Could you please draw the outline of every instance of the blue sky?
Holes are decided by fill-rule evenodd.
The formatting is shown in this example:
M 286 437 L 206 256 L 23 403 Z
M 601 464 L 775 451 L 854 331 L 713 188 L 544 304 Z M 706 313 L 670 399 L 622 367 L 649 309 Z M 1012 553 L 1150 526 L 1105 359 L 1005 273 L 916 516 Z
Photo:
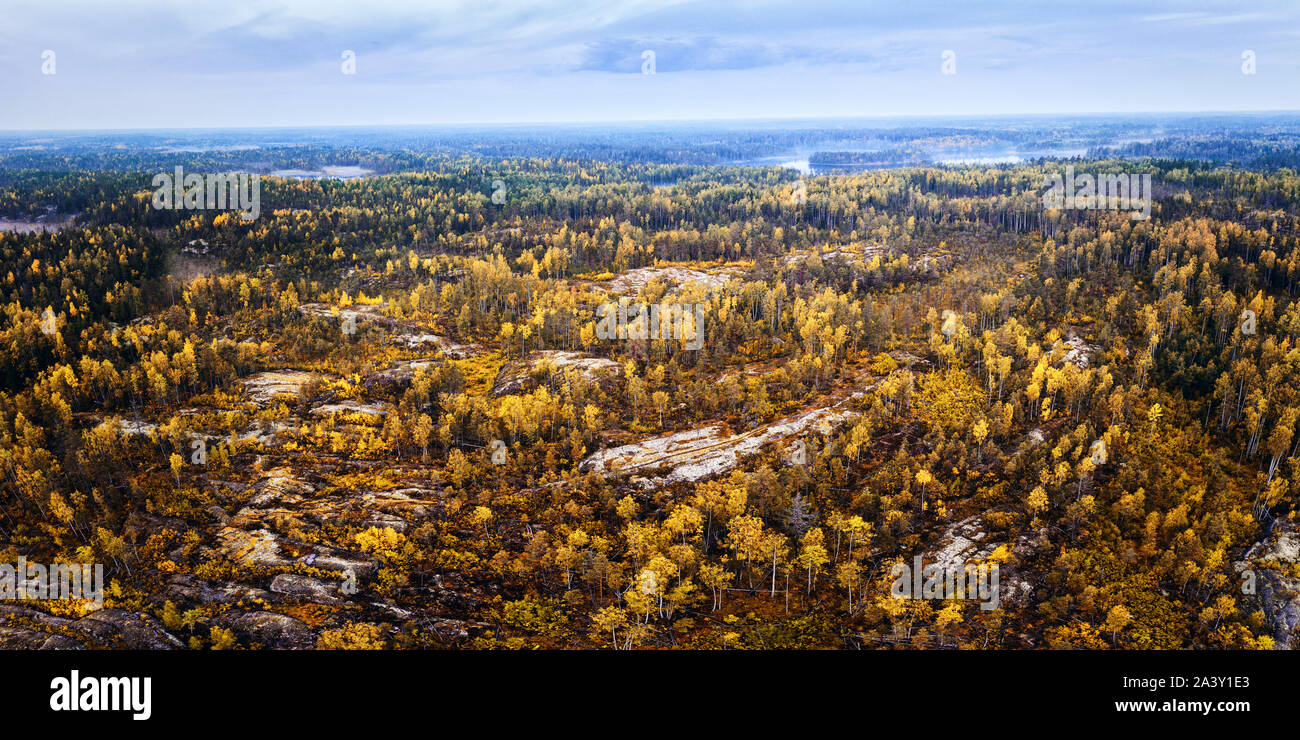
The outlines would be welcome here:
M 217 127 L 703 119 L 1160 111 L 1283 110 L 1300 109 L 1300 4 L 1289 0 L 1067 2 L 1055 0 L 799 0 L 795 2 L 631 0 L 468 1 L 274 0 L 180 3 L 157 0 L 5 0 L 0 18 L 0 129 Z M 355 52 L 355 74 L 342 74 L 343 51 Z M 955 52 L 956 74 L 942 74 L 944 51 Z M 643 52 L 654 51 L 655 75 L 642 74 Z M 1242 74 L 1243 52 L 1254 51 L 1255 75 Z M 42 53 L 54 51 L 54 74 L 42 74 Z

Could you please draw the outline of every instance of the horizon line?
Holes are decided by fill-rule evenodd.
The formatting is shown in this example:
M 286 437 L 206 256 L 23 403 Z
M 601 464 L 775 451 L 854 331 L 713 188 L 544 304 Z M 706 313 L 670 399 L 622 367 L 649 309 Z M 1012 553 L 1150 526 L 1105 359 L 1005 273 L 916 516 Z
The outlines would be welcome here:
M 0 136 L 14 134 L 136 133 L 161 132 L 226 132 L 279 130 L 288 131 L 310 129 L 352 130 L 379 129 L 418 129 L 480 127 L 541 127 L 548 126 L 567 127 L 613 125 L 712 124 L 743 122 L 762 123 L 837 121 L 940 120 L 965 120 L 976 119 L 1093 117 L 1116 116 L 1179 116 L 1186 117 L 1220 115 L 1234 115 L 1238 116 L 1291 114 L 1300 116 L 1300 109 L 1247 109 L 1152 111 L 1076 111 L 1017 113 L 944 114 L 891 114 L 848 116 L 746 116 L 727 118 L 607 119 L 540 121 L 500 121 L 354 124 L 288 124 L 208 127 L 203 126 L 75 128 L 30 128 L 0 129 Z

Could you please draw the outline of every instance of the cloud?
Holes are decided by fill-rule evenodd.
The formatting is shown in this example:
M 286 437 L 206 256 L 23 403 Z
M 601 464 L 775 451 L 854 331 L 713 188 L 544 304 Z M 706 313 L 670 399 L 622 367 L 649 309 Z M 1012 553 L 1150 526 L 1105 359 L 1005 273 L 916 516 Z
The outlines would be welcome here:
M 1048 4 L 1033 0 L 990 0 L 978 3 L 937 0 L 429 0 L 262 0 L 177 6 L 164 0 L 65 0 L 9 0 L 0 21 L 0 128 L 205 125 L 222 124 L 365 123 L 663 117 L 721 118 L 744 115 L 875 115 L 1131 109 L 1146 100 L 1162 109 L 1295 108 L 1290 81 L 1300 69 L 1300 52 L 1289 30 L 1300 25 L 1300 7 L 1284 0 L 1258 0 L 1247 11 L 1231 0 L 1099 0 L 1083 4 Z M 1259 74 L 1244 80 L 1239 69 L 1242 49 L 1257 51 Z M 40 53 L 46 48 L 58 52 L 58 76 L 41 76 Z M 940 77 L 940 54 L 948 48 L 957 52 L 958 75 Z M 639 80 L 644 50 L 655 51 L 655 79 Z M 340 58 L 344 49 L 356 52 L 356 75 L 342 75 Z
M 688 38 L 633 39 L 629 38 L 607 39 L 587 44 L 576 70 L 618 73 L 640 73 L 642 65 L 643 51 L 654 51 L 658 73 L 716 70 L 749 70 L 791 64 L 841 64 L 850 63 L 878 65 L 883 61 L 879 55 L 860 49 L 758 42 L 750 40 L 731 40 L 714 36 L 700 36 Z

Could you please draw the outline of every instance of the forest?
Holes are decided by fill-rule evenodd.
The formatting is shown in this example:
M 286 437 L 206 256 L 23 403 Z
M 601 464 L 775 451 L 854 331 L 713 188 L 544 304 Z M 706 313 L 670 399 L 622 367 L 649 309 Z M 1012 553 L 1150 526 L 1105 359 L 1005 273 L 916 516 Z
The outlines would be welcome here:
M 929 165 L 937 141 L 969 140 L 970 132 L 937 128 L 893 133 L 877 153 L 820 144 L 824 164 L 894 163 L 887 168 L 816 175 L 735 161 L 772 154 L 772 133 L 689 146 L 677 140 L 608 138 L 609 156 L 577 156 L 580 145 L 413 139 L 392 145 L 320 142 L 292 149 L 160 153 L 153 143 L 100 153 L 93 141 L 39 154 L 12 149 L 0 157 L 0 216 L 20 220 L 53 210 L 70 218 L 61 228 L 0 231 L 0 562 L 103 563 L 107 582 L 102 608 L 77 600 L 0 601 L 0 646 L 220 649 L 1269 649 L 1294 647 L 1300 571 L 1295 501 L 1300 484 L 1300 181 L 1289 149 L 1267 139 L 1220 148 L 1197 137 L 997 165 Z M 200 172 L 245 168 L 284 155 L 261 171 L 261 215 L 150 208 L 150 177 L 179 163 Z M 1045 209 L 1044 180 L 1068 166 L 1097 173 L 1151 173 L 1155 190 L 1149 221 L 1122 211 Z M 968 599 L 897 598 L 894 574 L 919 557 L 924 564 L 997 564 L 998 608 Z M 701 306 L 700 338 L 606 338 L 596 331 L 601 305 Z M 275 176 L 275 167 L 316 169 L 339 163 L 368 171 L 348 178 Z

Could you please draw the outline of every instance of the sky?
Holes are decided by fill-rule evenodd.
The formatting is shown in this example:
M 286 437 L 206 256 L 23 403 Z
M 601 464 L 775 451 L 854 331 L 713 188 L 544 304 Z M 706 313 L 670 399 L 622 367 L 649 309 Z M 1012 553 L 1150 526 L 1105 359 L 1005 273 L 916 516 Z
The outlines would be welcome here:
M 1300 106 L 1300 4 L 1291 0 L 1068 1 L 1062 0 L 543 0 L 229 0 L 207 3 L 154 0 L 6 0 L 0 7 L 0 130 L 196 128 L 635 121 L 905 116 L 965 116 L 1048 113 L 1297 110 Z

